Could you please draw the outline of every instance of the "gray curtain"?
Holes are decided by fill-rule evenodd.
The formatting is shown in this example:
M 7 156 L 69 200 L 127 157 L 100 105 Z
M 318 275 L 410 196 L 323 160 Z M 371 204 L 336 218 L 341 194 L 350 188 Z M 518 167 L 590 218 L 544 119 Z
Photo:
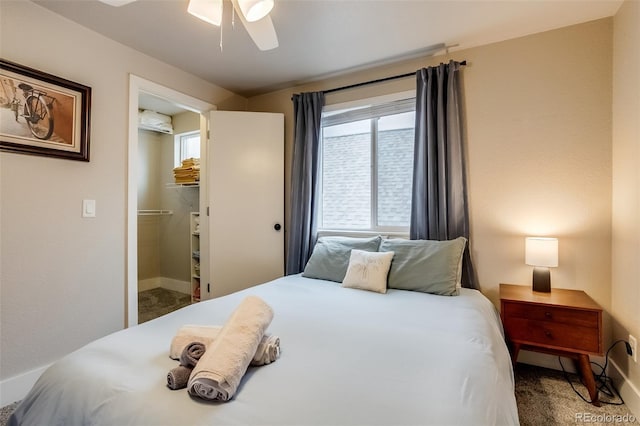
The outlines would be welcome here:
M 413 186 L 410 228 L 410 239 L 449 240 L 461 236 L 469 238 L 469 225 L 466 188 L 466 178 L 459 101 L 459 84 L 458 79 L 460 64 L 454 61 L 434 67 L 424 68 L 417 71 L 416 113 Z M 462 286 L 470 288 L 477 288 L 475 276 L 468 246 L 464 254 L 463 263 Z
M 317 205 L 320 199 L 318 194 L 320 147 L 321 115 L 324 104 L 324 95 L 321 91 L 294 95 L 292 99 L 294 106 L 294 140 L 291 179 L 291 215 L 287 238 L 288 247 L 285 265 L 285 275 L 295 274 L 303 271 L 314 245 L 317 226 Z

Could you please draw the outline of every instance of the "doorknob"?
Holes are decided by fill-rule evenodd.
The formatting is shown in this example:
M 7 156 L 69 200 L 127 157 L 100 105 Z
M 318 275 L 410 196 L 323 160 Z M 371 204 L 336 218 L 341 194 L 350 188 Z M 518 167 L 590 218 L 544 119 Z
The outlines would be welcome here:
M 278 223 L 277 222 L 274 226 L 274 228 L 276 231 L 280 231 L 281 229 L 281 225 Z

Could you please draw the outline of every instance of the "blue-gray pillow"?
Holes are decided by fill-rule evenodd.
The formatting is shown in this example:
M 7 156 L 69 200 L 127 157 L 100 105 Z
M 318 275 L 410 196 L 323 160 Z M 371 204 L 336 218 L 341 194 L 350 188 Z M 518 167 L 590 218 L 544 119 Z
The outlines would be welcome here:
M 374 252 L 378 251 L 382 237 L 378 236 L 370 238 L 361 238 L 334 236 L 327 236 L 325 237 L 320 237 L 317 242 L 302 275 L 305 277 L 328 280 L 338 282 L 342 282 L 346 274 L 352 249 Z
M 380 252 L 393 251 L 394 255 L 388 277 L 388 288 L 417 291 L 441 295 L 458 295 L 458 284 L 461 280 L 462 258 L 466 244 L 466 238 L 460 237 L 453 240 L 444 241 L 422 240 L 389 239 L 383 240 L 380 248 Z

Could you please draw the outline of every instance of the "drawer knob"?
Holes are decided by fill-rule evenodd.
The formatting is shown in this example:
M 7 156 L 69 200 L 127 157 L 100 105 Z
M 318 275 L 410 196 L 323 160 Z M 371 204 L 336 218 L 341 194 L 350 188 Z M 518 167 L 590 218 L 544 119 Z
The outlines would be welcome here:
M 551 312 L 545 312 L 545 317 L 550 319 L 552 316 Z
M 545 331 L 544 333 L 546 337 L 551 338 L 552 338 L 552 333 L 550 331 L 546 330 Z

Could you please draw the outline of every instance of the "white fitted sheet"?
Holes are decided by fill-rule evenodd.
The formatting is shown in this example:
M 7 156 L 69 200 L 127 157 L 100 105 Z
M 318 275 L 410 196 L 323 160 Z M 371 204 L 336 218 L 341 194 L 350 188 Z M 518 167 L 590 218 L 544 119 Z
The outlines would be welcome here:
M 46 370 L 11 418 L 10 424 L 39 425 L 411 425 L 518 425 L 518 416 L 514 393 L 513 373 L 497 312 L 489 300 L 476 290 L 462 289 L 459 296 L 441 296 L 391 289 L 386 294 L 343 288 L 337 283 L 305 278 L 298 275 L 283 278 L 224 297 L 195 304 L 149 322 L 101 338 L 70 354 Z M 247 294 L 258 295 L 274 309 L 274 319 L 267 331 L 281 338 L 282 356 L 273 364 L 248 369 L 232 401 L 215 403 L 192 399 L 185 390 L 172 391 L 166 387 L 166 373 L 178 364 L 168 356 L 171 339 L 178 329 L 185 324 L 221 325 Z

